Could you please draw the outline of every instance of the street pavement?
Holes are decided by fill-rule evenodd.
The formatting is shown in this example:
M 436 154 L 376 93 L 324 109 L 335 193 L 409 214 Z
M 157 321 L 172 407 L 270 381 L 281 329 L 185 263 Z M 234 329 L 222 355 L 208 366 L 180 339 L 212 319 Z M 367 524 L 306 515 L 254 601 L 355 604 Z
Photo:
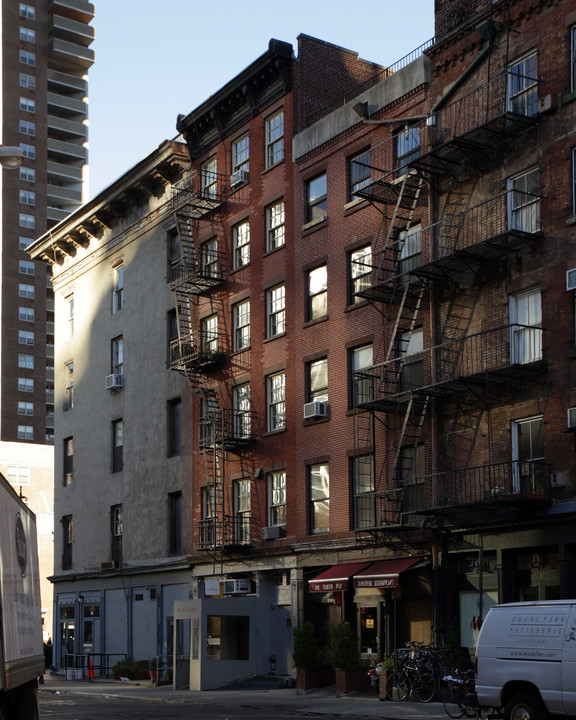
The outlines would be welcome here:
M 295 688 L 267 689 L 259 690 L 251 689 L 204 691 L 175 690 L 170 686 L 154 687 L 150 682 L 144 681 L 127 682 L 110 680 L 66 680 L 63 675 L 49 674 L 44 676 L 45 683 L 39 687 L 39 693 L 70 694 L 116 697 L 152 703 L 171 703 L 195 705 L 249 705 L 260 708 L 280 707 L 284 710 L 290 710 L 294 715 L 323 716 L 350 718 L 397 720 L 447 720 L 442 703 L 434 702 L 424 704 L 416 701 L 405 702 L 381 701 L 374 691 L 360 691 L 337 697 L 334 686 L 311 691 L 305 694 L 298 694 Z

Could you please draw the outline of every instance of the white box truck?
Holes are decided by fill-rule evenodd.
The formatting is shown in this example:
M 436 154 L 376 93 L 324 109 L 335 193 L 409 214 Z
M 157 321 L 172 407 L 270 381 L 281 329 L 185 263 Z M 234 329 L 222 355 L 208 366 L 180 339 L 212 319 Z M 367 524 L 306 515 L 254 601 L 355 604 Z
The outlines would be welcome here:
M 505 720 L 542 720 L 550 715 L 576 715 L 576 600 L 560 600 L 556 601 L 522 602 L 495 605 L 489 611 L 480 630 L 476 650 L 476 676 L 475 693 L 478 706 L 490 708 L 503 708 Z
M 44 672 L 44 660 L 37 541 L 35 516 L 18 496 L 7 481 L 0 474 L 0 720 L 38 720 L 37 691 L 38 679 Z

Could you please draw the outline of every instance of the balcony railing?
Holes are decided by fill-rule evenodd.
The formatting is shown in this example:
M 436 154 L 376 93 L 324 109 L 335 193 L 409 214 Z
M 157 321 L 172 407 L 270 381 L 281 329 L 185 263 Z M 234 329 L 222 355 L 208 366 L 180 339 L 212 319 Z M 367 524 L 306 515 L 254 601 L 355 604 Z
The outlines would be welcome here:
M 240 515 L 225 515 L 223 520 L 212 518 L 198 521 L 196 524 L 196 545 L 199 550 L 207 550 L 233 546 L 244 546 L 252 544 L 251 529 L 251 516 Z
M 228 338 L 226 334 L 212 331 L 197 331 L 170 342 L 170 367 L 175 370 L 196 369 L 205 369 L 223 362 L 227 356 L 227 346 Z
M 510 324 L 446 342 L 418 353 L 400 356 L 386 362 L 355 372 L 356 401 L 359 407 L 393 411 L 399 402 L 407 400 L 411 392 L 418 391 L 433 394 L 469 389 L 471 383 L 502 382 L 521 377 L 540 369 L 543 364 L 542 341 L 543 328 L 518 324 Z

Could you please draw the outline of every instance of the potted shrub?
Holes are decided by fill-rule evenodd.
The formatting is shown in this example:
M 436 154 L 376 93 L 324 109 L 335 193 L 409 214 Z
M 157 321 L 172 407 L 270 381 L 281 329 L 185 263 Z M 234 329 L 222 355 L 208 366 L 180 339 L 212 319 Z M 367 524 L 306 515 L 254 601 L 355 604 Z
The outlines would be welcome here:
M 366 688 L 368 683 L 368 676 L 364 669 L 360 669 L 360 656 L 356 639 L 349 623 L 342 621 L 331 631 L 330 660 L 335 670 L 336 686 L 336 693 L 340 694 Z
M 159 674 L 165 666 L 164 662 L 157 657 L 153 657 L 149 662 L 149 668 L 150 678 L 152 682 L 157 683 Z
M 305 692 L 311 689 L 333 684 L 334 680 L 333 669 L 323 662 L 312 623 L 308 620 L 301 627 L 293 629 L 293 658 L 297 673 L 296 680 L 297 692 Z
M 128 657 L 123 660 L 118 661 L 112 668 L 113 677 L 116 679 L 126 678 L 130 680 L 139 679 L 141 670 L 140 664 L 131 657 Z
M 392 699 L 392 680 L 394 668 L 394 659 L 390 657 L 385 659 L 376 667 L 379 674 L 379 699 L 381 700 Z

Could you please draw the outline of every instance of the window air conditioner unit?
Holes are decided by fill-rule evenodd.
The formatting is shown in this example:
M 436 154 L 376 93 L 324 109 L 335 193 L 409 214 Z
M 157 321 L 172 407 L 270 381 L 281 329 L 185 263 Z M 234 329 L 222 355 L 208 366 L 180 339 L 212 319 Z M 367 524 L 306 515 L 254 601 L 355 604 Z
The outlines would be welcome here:
M 267 527 L 263 527 L 261 531 L 261 536 L 262 540 L 271 540 L 281 538 L 285 536 L 285 531 L 284 527 L 280 526 L 269 526 Z
M 325 418 L 328 416 L 328 403 L 324 401 L 320 402 L 317 401 L 304 404 L 304 419 Z
M 567 271 L 566 276 L 566 287 L 567 291 L 576 290 L 576 267 Z
M 572 407 L 567 410 L 567 425 L 568 429 L 576 429 L 576 407 Z
M 232 188 L 233 188 L 246 183 L 249 181 L 249 174 L 247 170 L 237 170 L 231 175 L 230 182 Z
M 112 374 L 107 376 L 106 377 L 106 389 L 112 391 L 117 391 L 123 387 L 123 374 Z
M 116 561 L 112 560 L 110 561 L 105 561 L 100 563 L 100 567 L 101 571 L 103 571 L 112 570 L 116 568 Z
M 223 585 L 223 593 L 228 595 L 233 594 L 245 594 L 251 592 L 251 581 L 246 578 L 234 578 L 232 579 L 224 580 Z

